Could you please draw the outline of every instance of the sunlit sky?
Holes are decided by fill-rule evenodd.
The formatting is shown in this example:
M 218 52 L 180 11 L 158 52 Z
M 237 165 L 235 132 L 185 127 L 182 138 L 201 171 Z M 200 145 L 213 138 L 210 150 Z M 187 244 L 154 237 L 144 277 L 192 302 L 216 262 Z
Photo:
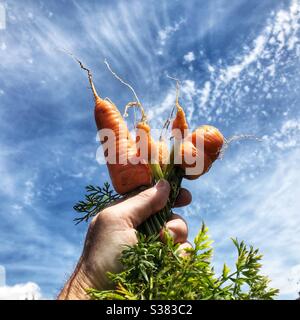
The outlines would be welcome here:
M 76 215 L 71 207 L 84 196 L 84 187 L 89 184 L 102 185 L 108 178 L 105 166 L 100 166 L 96 160 L 97 143 L 93 112 L 93 100 L 88 85 L 86 75 L 72 59 L 59 49 L 63 48 L 74 53 L 93 71 L 96 86 L 101 95 L 110 98 L 123 110 L 126 103 L 133 100 L 131 92 L 112 77 L 103 63 L 105 57 L 120 75 L 133 85 L 144 105 L 154 128 L 160 128 L 175 103 L 175 83 L 167 78 L 167 74 L 178 77 L 182 82 L 180 99 L 193 129 L 205 123 L 217 126 L 228 139 L 233 135 L 250 134 L 262 138 L 261 142 L 251 140 L 232 143 L 222 159 L 216 162 L 210 172 L 196 181 L 183 182 L 192 191 L 193 201 L 189 207 L 177 210 L 189 223 L 191 241 L 204 220 L 214 241 L 216 271 L 220 271 L 223 261 L 232 266 L 236 254 L 230 239 L 236 237 L 259 248 L 263 254 L 263 272 L 273 280 L 271 285 L 280 289 L 280 299 L 294 299 L 300 289 L 300 170 L 300 89 L 300 47 L 299 34 L 300 0 L 275 0 L 146 1 L 38 0 L 10 1 L 0 0 L 0 6 L 6 14 L 6 23 L 1 22 L 0 39 L 0 263 L 6 270 L 6 286 L 0 288 L 0 296 L 18 297 L 30 287 L 37 297 L 54 298 L 72 271 L 80 255 L 87 224 L 74 225 L 73 219 Z

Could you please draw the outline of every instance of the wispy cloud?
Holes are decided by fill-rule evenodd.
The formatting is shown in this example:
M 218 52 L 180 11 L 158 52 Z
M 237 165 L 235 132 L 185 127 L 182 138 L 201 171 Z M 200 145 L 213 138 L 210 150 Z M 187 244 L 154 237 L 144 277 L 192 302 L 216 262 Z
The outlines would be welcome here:
M 162 127 L 162 125 L 167 119 L 170 115 L 172 108 L 175 106 L 176 92 L 175 86 L 174 86 L 168 90 L 163 100 L 158 102 L 155 106 L 150 109 L 148 113 L 149 117 L 149 120 L 152 120 L 153 127 L 158 129 Z M 186 112 L 187 118 L 190 122 L 193 117 L 193 113 L 195 109 L 194 104 L 194 100 L 195 96 L 199 93 L 194 80 L 187 79 L 180 82 L 180 99 L 184 101 L 184 105 Z
M 6 12 L 5 7 L 3 3 L 0 3 L 0 30 L 4 30 L 6 27 Z
M 227 84 L 234 79 L 239 77 L 240 73 L 247 67 L 252 63 L 256 61 L 259 57 L 263 51 L 268 39 L 269 35 L 270 34 L 265 34 L 259 36 L 255 39 L 253 49 L 243 57 L 241 62 L 237 64 L 229 66 L 224 70 L 221 70 L 220 81 L 222 81 L 225 85 Z
M 206 81 L 202 90 L 201 91 L 200 101 L 200 105 L 203 109 L 204 108 L 206 104 L 209 100 L 210 93 L 211 89 L 211 83 L 208 81 Z
M 120 108 L 133 98 L 131 94 L 110 76 L 102 63 L 105 56 L 120 74 L 135 86 L 148 112 L 153 128 L 159 128 L 169 114 L 175 102 L 175 84 L 165 77 L 166 72 L 181 79 L 180 102 L 186 110 L 191 127 L 196 127 L 205 122 L 217 125 L 227 137 L 237 133 L 252 133 L 263 138 L 262 143 L 248 142 L 232 144 L 222 161 L 217 162 L 211 172 L 197 181 L 184 183 L 193 191 L 194 203 L 185 210 L 192 234 L 201 217 L 206 221 L 217 246 L 216 256 L 219 262 L 232 253 L 227 240 L 230 236 L 237 236 L 260 247 L 265 256 L 265 270 L 282 290 L 284 297 L 293 297 L 296 289 L 294 285 L 300 258 L 297 250 L 298 216 L 296 212 L 298 207 L 299 120 L 299 1 L 265 4 L 258 0 L 248 1 L 233 0 L 229 4 L 224 0 L 201 5 L 196 0 L 180 4 L 169 2 L 162 7 L 150 2 L 133 1 L 116 3 L 85 1 L 72 1 L 67 10 L 62 1 L 50 5 L 46 2 L 29 1 L 25 9 L 16 2 L 7 3 L 7 29 L 0 34 L 1 77 L 0 82 L 0 128 L 1 134 L 0 157 L 0 197 L 2 204 L 0 234 L 0 262 L 6 265 L 15 283 L 37 282 L 47 295 L 53 297 L 78 259 L 86 227 L 72 225 L 72 204 L 82 198 L 84 186 L 89 183 L 100 184 L 108 177 L 106 171 L 98 166 L 95 158 L 97 145 L 92 114 L 92 97 L 87 88 L 87 77 L 72 60 L 56 48 L 65 48 L 75 53 L 93 70 L 96 85 L 101 95 L 111 97 Z M 252 12 L 253 6 L 263 9 Z
M 250 46 L 244 46 L 242 55 L 237 55 L 234 59 L 234 64 L 213 66 L 209 65 L 211 71 L 219 70 L 217 73 L 212 72 L 210 79 L 213 86 L 210 104 L 210 113 L 221 109 L 216 108 L 218 104 L 232 104 L 232 100 L 242 96 L 248 92 L 244 82 L 248 81 L 253 86 L 254 94 L 258 92 L 260 87 L 262 88 L 263 98 L 271 99 L 272 95 L 277 95 L 274 89 L 280 82 L 284 86 L 286 82 L 286 78 L 280 75 L 280 71 L 296 61 L 294 57 L 300 56 L 297 48 L 299 28 L 297 21 L 300 15 L 299 2 L 296 0 L 292 0 L 290 5 L 287 9 L 272 13 L 268 19 L 265 26 L 252 42 Z M 223 111 L 227 112 L 227 108 Z
M 175 32 L 179 30 L 180 26 L 186 22 L 185 19 L 181 19 L 173 25 L 169 25 L 162 29 L 158 31 L 158 36 L 160 41 L 160 45 L 163 46 L 167 43 L 166 42 L 171 35 L 175 33 Z

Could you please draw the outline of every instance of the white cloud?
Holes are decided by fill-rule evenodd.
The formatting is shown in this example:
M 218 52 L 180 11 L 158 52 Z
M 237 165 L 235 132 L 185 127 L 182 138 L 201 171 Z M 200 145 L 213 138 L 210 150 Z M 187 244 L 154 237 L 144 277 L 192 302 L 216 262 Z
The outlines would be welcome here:
M 10 212 L 13 214 L 20 214 L 22 212 L 23 208 L 24 207 L 18 204 L 13 204 L 11 207 L 12 211 Z
M 176 94 L 175 88 L 173 87 L 167 92 L 163 100 L 148 110 L 148 118 L 152 123 L 154 128 L 160 128 L 161 126 L 166 120 L 175 104 Z M 195 81 L 191 80 L 192 79 L 188 79 L 181 82 L 180 91 L 180 103 L 184 104 L 184 108 L 189 121 L 193 117 L 194 107 L 193 99 L 198 93 Z
M 155 125 L 159 125 L 157 124 L 162 123 L 167 119 L 162 119 L 165 115 L 170 113 L 172 109 L 175 104 L 175 97 L 176 97 L 174 89 L 170 89 L 165 96 L 165 97 L 159 105 L 157 105 L 151 108 L 148 112 L 148 116 L 149 120 L 153 119 L 153 123 L 155 120 Z
M 254 42 L 254 48 L 246 55 L 245 55 L 240 63 L 229 66 L 224 70 L 221 71 L 221 75 L 220 78 L 225 84 L 228 83 L 235 78 L 238 78 L 240 74 L 246 67 L 252 63 L 257 60 L 257 59 L 261 54 L 267 42 L 268 38 L 268 34 L 263 34 L 256 38 Z
M 281 150 L 291 150 L 297 147 L 300 147 L 300 119 L 289 119 L 285 121 L 284 120 L 281 126 L 273 135 L 264 137 L 264 139 L 268 142 L 271 147 L 276 147 L 280 149 Z
M 168 38 L 174 33 L 180 29 L 180 26 L 186 21 L 183 19 L 181 19 L 172 26 L 171 25 L 167 26 L 163 29 L 159 30 L 158 35 L 160 41 L 160 45 L 163 46 L 165 45 Z
M 4 51 L 7 49 L 6 43 L 4 42 L 2 42 L 0 46 L 1 50 Z
M 211 88 L 211 83 L 208 81 L 206 81 L 204 85 L 204 87 L 201 91 L 200 102 L 200 104 L 203 108 L 207 102 L 208 102 Z
M 280 288 L 280 296 L 278 297 L 289 299 L 295 299 L 298 295 L 299 290 L 300 292 L 300 264 L 288 265 L 283 261 L 278 261 L 274 260 L 268 261 L 265 264 L 264 261 L 265 259 L 262 260 L 264 265 L 263 270 L 264 274 L 270 275 L 272 279 L 271 285 L 276 288 Z
M 28 16 L 29 19 L 33 19 L 34 17 L 33 13 L 32 12 L 28 12 L 27 16 Z
M 32 205 L 33 200 L 35 195 L 34 188 L 35 190 L 35 187 L 33 179 L 28 179 L 25 183 L 24 200 L 23 200 L 25 205 Z
M 0 30 L 4 30 L 6 27 L 6 11 L 5 7 L 3 3 L 0 3 Z
M 6 159 L 3 157 L 1 153 L 0 154 L 0 171 L 1 181 L 0 188 L 0 192 L 7 196 L 13 196 L 15 188 L 15 180 L 13 176 L 9 173 L 8 166 Z
M 195 56 L 194 52 L 191 51 L 189 52 L 188 53 L 184 55 L 183 60 L 184 58 L 184 62 L 189 63 L 193 62 L 194 60 L 195 62 Z
M 194 69 L 193 65 L 189 65 L 188 70 L 189 68 L 189 71 L 193 72 L 194 70 Z
M 183 81 L 181 88 L 181 92 L 185 95 L 186 95 L 188 99 L 192 99 L 197 93 L 197 90 L 195 81 L 191 80 L 188 79 L 188 80 Z
M 298 0 L 292 0 L 290 7 L 284 10 L 280 10 L 272 15 L 267 19 L 265 27 L 257 35 L 252 41 L 252 46 L 244 45 L 241 50 L 236 50 L 243 53 L 234 55 L 234 62 L 229 65 L 224 61 L 219 61 L 215 66 L 209 65 L 211 88 L 211 95 L 209 103 L 212 107 L 210 110 L 212 112 L 216 111 L 217 105 L 220 104 L 226 105 L 226 111 L 233 107 L 232 100 L 242 97 L 241 92 L 246 82 L 252 82 L 255 88 L 251 88 L 255 94 L 262 86 L 265 90 L 261 98 L 273 99 L 272 92 L 278 84 L 280 68 L 296 62 L 295 56 L 299 56 L 299 34 L 300 4 Z M 286 82 L 285 76 L 281 76 L 282 84 Z M 269 65 L 264 65 L 267 60 Z M 273 79 L 269 79 L 270 75 Z M 268 82 L 268 86 L 264 85 Z
M 193 126 L 193 123 L 195 107 L 194 101 L 197 96 L 199 92 L 195 81 L 190 79 L 189 79 L 182 81 L 181 88 L 181 94 L 182 92 L 181 98 L 181 102 L 184 108 L 188 123 Z
M 212 73 L 215 71 L 215 67 L 214 67 L 211 65 L 209 63 L 207 67 L 209 72 Z
M 27 282 L 29 283 L 22 284 L 18 284 L 11 286 L 4 286 L 0 287 L 0 300 L 40 300 L 42 297 L 41 289 L 40 288 L 36 283 L 32 282 Z

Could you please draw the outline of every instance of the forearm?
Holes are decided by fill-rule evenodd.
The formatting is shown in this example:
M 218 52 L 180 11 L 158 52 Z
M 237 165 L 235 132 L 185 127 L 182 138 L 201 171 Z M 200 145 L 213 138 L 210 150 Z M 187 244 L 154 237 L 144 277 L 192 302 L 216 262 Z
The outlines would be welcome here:
M 59 300 L 88 300 L 89 296 L 86 291 L 86 290 L 90 288 L 94 288 L 100 290 L 104 290 L 111 289 L 112 284 L 107 277 L 105 269 L 99 261 L 109 261 L 109 258 L 105 259 L 102 256 L 102 259 L 93 259 L 90 257 L 88 258 L 84 251 L 73 273 L 70 278 L 66 283 L 57 298 Z M 111 265 L 115 266 L 119 264 L 115 259 L 111 264 Z M 116 270 L 112 266 L 109 270 Z
M 89 280 L 82 266 L 83 259 L 81 258 L 78 264 L 69 280 L 68 280 L 63 288 L 57 298 L 59 300 L 88 300 L 89 298 L 88 294 L 86 293 L 86 289 L 89 288 L 93 287 L 92 283 Z

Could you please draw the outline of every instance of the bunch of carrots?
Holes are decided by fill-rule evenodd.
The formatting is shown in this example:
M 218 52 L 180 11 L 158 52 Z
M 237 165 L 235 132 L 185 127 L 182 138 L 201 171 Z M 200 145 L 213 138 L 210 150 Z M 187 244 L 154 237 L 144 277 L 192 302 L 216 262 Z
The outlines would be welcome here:
M 93 93 L 95 104 L 94 111 L 97 130 L 110 129 L 115 135 L 114 145 L 116 160 L 113 164 L 107 161 L 107 166 L 115 192 L 124 195 L 134 192 L 141 187 L 148 187 L 153 185 L 162 178 L 168 180 L 171 186 L 171 191 L 168 203 L 163 210 L 150 218 L 142 225 L 140 231 L 149 235 L 158 233 L 172 214 L 171 209 L 178 195 L 183 178 L 193 180 L 208 172 L 214 162 L 219 156 L 225 141 L 223 136 L 217 128 L 209 125 L 203 125 L 190 133 L 184 110 L 179 103 L 179 83 L 177 79 L 175 108 L 176 112 L 174 119 L 168 121 L 167 127 L 172 123 L 171 132 L 172 146 L 170 152 L 162 137 L 157 141 L 151 136 L 151 128 L 149 124 L 143 107 L 131 86 L 126 83 L 114 73 L 106 63 L 111 72 L 134 92 L 137 101 L 127 104 L 125 113 L 129 107 L 138 107 L 141 112 L 141 118 L 135 126 L 136 132 L 135 140 L 131 135 L 124 118 L 115 104 L 108 98 L 103 99 L 98 95 L 92 79 L 92 75 L 89 69 L 85 68 L 78 59 L 82 69 L 87 71 L 90 85 Z M 188 169 L 195 169 L 197 162 L 201 164 L 200 169 L 189 172 Z M 108 142 L 104 137 L 100 137 L 102 144 Z M 103 150 L 106 158 L 108 150 Z

